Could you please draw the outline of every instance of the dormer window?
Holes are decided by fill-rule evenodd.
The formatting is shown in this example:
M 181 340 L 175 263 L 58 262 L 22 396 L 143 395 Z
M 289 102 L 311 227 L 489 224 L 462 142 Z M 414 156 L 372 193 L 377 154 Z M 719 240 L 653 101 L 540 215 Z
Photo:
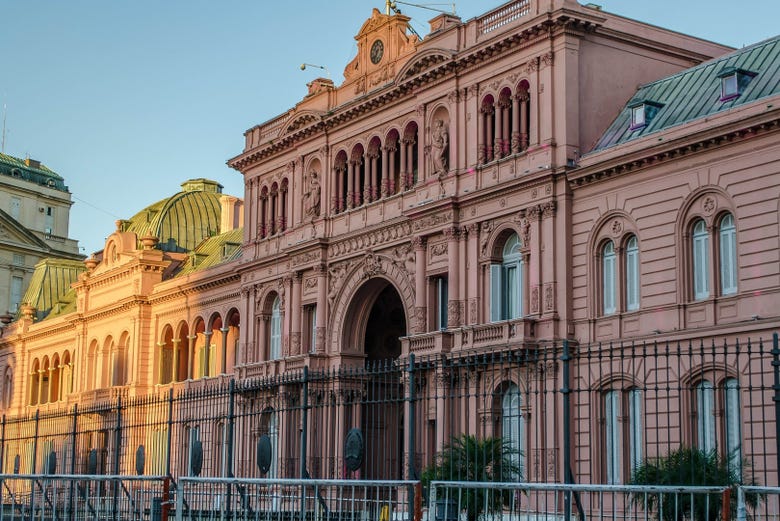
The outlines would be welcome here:
M 748 71 L 732 67 L 727 67 L 720 72 L 718 76 L 721 80 L 721 92 L 720 101 L 727 101 L 735 99 L 741 95 L 749 82 L 755 75 L 755 73 Z
M 629 105 L 629 107 L 631 114 L 631 123 L 630 130 L 633 130 L 645 127 L 651 120 L 662 106 L 661 104 L 645 100 Z

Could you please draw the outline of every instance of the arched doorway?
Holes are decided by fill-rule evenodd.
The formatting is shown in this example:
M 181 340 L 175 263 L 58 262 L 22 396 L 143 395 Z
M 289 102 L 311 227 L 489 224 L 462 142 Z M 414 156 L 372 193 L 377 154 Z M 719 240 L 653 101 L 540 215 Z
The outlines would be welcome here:
M 361 392 L 354 395 L 362 397 L 359 403 L 345 404 L 346 433 L 353 428 L 360 428 L 365 442 L 365 454 L 360 476 L 364 479 L 402 479 L 404 466 L 404 409 L 402 377 L 403 371 L 397 359 L 401 353 L 400 338 L 407 334 L 407 319 L 402 299 L 396 287 L 386 279 L 377 277 L 367 280 L 354 294 L 344 321 L 343 347 L 347 351 L 356 351 L 364 356 L 365 373 L 359 384 L 363 387 Z

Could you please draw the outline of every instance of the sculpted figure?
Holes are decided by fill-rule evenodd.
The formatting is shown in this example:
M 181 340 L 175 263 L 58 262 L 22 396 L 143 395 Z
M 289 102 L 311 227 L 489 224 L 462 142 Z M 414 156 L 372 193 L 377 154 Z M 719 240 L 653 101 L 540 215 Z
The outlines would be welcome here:
M 316 172 L 312 172 L 309 177 L 308 189 L 304 194 L 303 201 L 305 214 L 309 219 L 313 219 L 320 215 L 320 210 L 321 188 L 318 178 L 318 174 Z
M 434 122 L 434 126 L 432 132 L 432 155 L 434 174 L 443 174 L 447 172 L 448 168 L 449 137 L 447 128 L 443 120 L 439 119 Z

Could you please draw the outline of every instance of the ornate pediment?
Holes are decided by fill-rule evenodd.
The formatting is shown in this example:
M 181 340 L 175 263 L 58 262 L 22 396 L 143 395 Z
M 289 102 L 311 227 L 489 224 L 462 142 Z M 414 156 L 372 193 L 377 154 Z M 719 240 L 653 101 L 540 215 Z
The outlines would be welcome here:
M 430 49 L 414 56 L 410 61 L 406 63 L 396 76 L 396 83 L 400 83 L 405 80 L 413 77 L 439 64 L 450 60 L 454 53 L 443 49 Z
M 305 127 L 320 120 L 320 115 L 316 113 L 306 111 L 308 112 L 303 112 L 294 114 L 290 117 L 281 135 L 284 135 L 295 131 Z
M 413 54 L 419 38 L 411 32 L 409 24 L 410 18 L 400 14 L 391 15 L 381 13 L 378 9 L 374 8 L 371 16 L 363 25 L 355 38 L 357 42 L 358 50 L 356 57 L 346 66 L 344 71 L 345 83 L 356 81 L 365 85 L 367 76 L 373 79 L 378 71 L 384 71 L 383 82 L 392 79 L 392 75 L 386 72 L 397 69 L 396 62 Z

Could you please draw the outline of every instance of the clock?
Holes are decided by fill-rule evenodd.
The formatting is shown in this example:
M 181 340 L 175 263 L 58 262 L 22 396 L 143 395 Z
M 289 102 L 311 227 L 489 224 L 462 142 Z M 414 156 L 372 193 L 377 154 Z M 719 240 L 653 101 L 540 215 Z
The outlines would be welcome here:
M 374 64 L 378 64 L 382 59 L 384 50 L 384 46 L 382 40 L 375 40 L 371 46 L 370 55 L 371 62 Z

